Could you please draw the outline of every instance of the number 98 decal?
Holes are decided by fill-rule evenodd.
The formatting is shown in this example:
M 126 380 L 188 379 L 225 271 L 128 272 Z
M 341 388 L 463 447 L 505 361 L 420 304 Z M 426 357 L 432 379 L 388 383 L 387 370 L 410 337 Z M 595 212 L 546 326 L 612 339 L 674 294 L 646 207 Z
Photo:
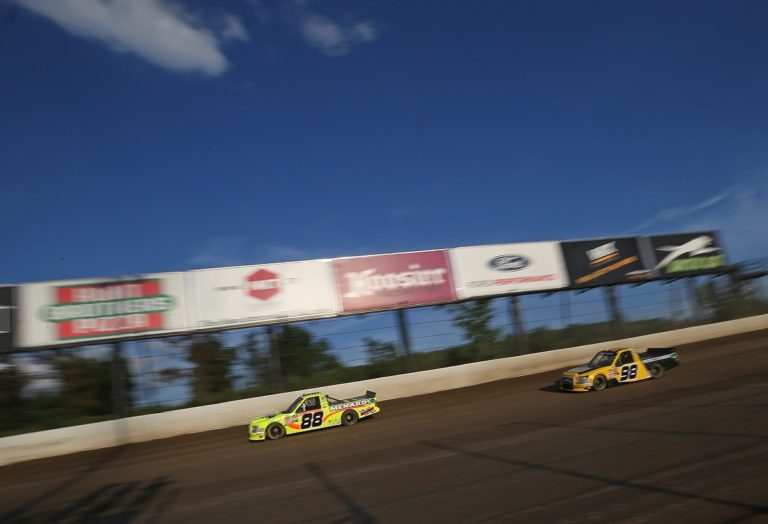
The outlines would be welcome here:
M 316 427 L 321 425 L 323 421 L 323 411 L 317 411 L 319 412 L 303 414 L 301 422 L 301 429 L 308 429 L 312 427 Z
M 620 381 L 632 380 L 636 378 L 637 374 L 637 365 L 635 364 L 622 367 Z

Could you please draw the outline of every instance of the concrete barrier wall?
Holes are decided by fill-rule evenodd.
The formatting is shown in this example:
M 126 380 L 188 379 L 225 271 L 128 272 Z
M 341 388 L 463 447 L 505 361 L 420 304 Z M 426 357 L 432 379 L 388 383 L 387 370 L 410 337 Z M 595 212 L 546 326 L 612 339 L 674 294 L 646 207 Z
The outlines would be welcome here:
M 344 384 L 311 388 L 339 398 L 351 397 L 372 389 L 380 401 L 431 393 L 562 368 L 582 363 L 600 349 L 608 347 L 633 347 L 640 348 L 678 345 L 768 328 L 768 314 L 754 317 L 601 343 L 501 359 Z M 186 409 L 20 435 L 0 439 L 0 465 L 76 452 L 242 425 L 243 438 L 247 438 L 246 427 L 251 418 L 287 407 L 303 390 Z

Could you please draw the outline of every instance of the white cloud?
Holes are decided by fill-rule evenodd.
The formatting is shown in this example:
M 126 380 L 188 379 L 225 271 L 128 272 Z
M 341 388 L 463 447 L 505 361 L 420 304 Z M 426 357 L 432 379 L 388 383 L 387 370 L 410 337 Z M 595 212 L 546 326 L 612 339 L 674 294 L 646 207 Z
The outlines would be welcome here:
M 631 232 L 636 232 L 646 230 L 651 226 L 663 222 L 668 222 L 679 218 L 683 218 L 687 217 L 693 213 L 709 208 L 722 201 L 734 192 L 735 188 L 730 187 L 720 193 L 701 202 L 688 206 L 671 208 L 655 213 L 650 219 L 638 226 L 632 229 Z
M 635 228 L 630 232 L 647 234 L 658 232 L 649 230 L 649 226 L 663 226 L 664 231 L 694 231 L 717 230 L 722 233 L 722 241 L 732 263 L 748 259 L 768 256 L 768 183 L 762 181 L 745 185 L 732 186 L 709 198 L 691 205 L 664 210 L 657 213 L 649 220 Z
M 214 18 L 213 28 L 204 26 L 197 17 L 178 3 L 167 0 L 13 0 L 19 5 L 52 21 L 74 35 L 104 43 L 114 51 L 134 54 L 154 64 L 172 71 L 185 72 L 197 72 L 212 76 L 221 75 L 230 65 L 220 48 L 221 42 L 229 40 L 247 40 L 247 33 L 239 19 L 229 13 Z
M 228 236 L 222 236 L 209 239 L 198 248 L 196 253 L 187 260 L 192 269 L 198 269 L 242 265 L 247 263 L 245 255 L 246 247 L 246 241 L 244 237 Z
M 351 30 L 351 34 L 354 40 L 360 42 L 369 42 L 375 40 L 377 36 L 377 32 L 373 25 L 369 22 L 359 22 L 354 25 Z
M 377 33 L 372 23 L 367 21 L 362 21 L 347 25 L 342 25 L 324 16 L 316 14 L 304 14 L 301 24 L 301 33 L 305 40 L 312 46 L 317 48 L 327 56 L 339 56 L 349 53 L 353 45 L 370 42 L 376 39 Z
M 247 265 L 270 264 L 284 262 L 321 259 L 376 252 L 371 248 L 358 247 L 354 249 L 313 247 L 306 248 L 281 244 L 261 244 L 250 241 L 244 237 L 232 236 L 213 237 L 195 248 L 193 254 L 185 260 L 190 269 L 200 269 Z
M 236 40 L 244 42 L 248 41 L 249 37 L 247 32 L 240 19 L 230 14 L 226 13 L 221 18 L 222 22 L 221 25 L 220 34 L 222 41 Z

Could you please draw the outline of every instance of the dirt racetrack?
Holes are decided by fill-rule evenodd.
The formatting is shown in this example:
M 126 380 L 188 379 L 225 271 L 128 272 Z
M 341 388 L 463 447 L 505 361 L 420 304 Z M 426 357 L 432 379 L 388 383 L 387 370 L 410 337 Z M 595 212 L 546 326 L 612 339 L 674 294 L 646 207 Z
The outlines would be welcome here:
M 722 522 L 768 523 L 768 331 L 679 347 L 681 366 L 668 371 L 662 379 L 615 387 L 595 394 L 562 393 L 551 387 L 559 371 L 385 403 L 379 416 L 348 428 L 335 428 L 257 444 L 246 441 L 246 419 L 240 427 L 0 467 L 0 523 L 28 522 L 186 522 L 310 523 L 415 522 Z

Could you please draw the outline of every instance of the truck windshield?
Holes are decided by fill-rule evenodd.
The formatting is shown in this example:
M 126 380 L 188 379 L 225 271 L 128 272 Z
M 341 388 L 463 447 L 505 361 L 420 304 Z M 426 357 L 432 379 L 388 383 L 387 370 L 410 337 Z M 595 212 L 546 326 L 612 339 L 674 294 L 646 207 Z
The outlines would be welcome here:
M 588 364 L 591 367 L 598 367 L 610 365 L 612 363 L 615 356 L 615 353 L 611 351 L 600 351 L 592 358 Z
M 298 397 L 297 399 L 292 402 L 290 406 L 286 409 L 285 413 L 293 413 L 303 399 L 302 397 Z

